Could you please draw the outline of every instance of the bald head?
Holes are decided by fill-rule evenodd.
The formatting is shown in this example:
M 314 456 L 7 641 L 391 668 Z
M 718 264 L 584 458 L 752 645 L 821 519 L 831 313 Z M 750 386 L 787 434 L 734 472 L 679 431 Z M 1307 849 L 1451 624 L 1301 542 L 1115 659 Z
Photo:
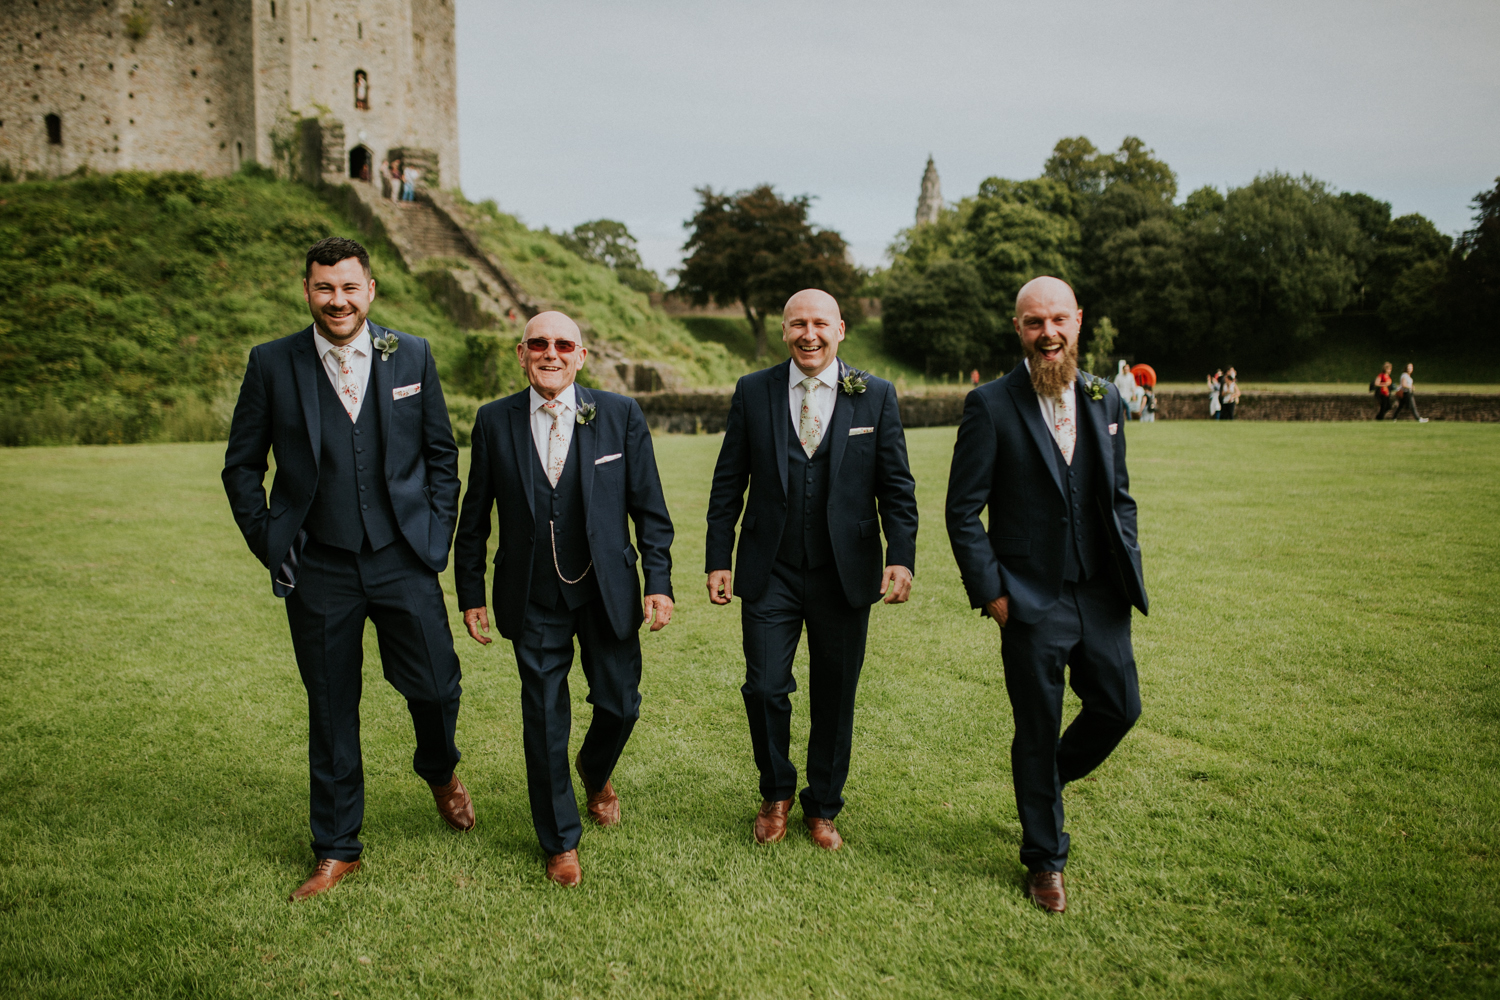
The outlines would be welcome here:
M 575 321 L 561 311 L 545 311 L 538 314 L 527 322 L 523 336 L 527 338 L 538 337 L 549 337 L 555 339 L 565 339 L 581 343 L 581 331 Z
M 1068 283 L 1052 276 L 1039 276 L 1026 283 L 1016 295 L 1015 315 L 1019 320 L 1028 310 L 1034 313 L 1051 314 L 1060 311 L 1077 311 L 1079 307 L 1073 290 Z
M 819 289 L 804 289 L 794 294 L 788 299 L 783 311 L 784 315 L 807 308 L 819 311 L 832 310 L 833 315 L 837 318 L 841 318 L 841 313 L 836 299 L 828 293 Z

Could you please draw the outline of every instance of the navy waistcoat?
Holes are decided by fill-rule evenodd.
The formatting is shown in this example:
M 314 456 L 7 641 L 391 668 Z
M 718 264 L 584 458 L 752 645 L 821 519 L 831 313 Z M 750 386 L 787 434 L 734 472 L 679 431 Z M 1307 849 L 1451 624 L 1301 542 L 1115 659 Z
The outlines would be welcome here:
M 1100 506 L 1100 460 L 1093 434 L 1089 433 L 1082 419 L 1082 408 L 1091 404 L 1090 399 L 1078 393 L 1075 385 L 1074 390 L 1077 395 L 1075 425 L 1077 432 L 1072 463 L 1068 465 L 1054 439 L 1054 455 L 1066 492 L 1066 530 L 1063 579 L 1067 582 L 1077 582 L 1091 578 L 1110 558 Z
M 321 449 L 316 492 L 303 525 L 312 537 L 323 544 L 358 553 L 367 538 L 373 551 L 391 544 L 399 534 L 384 475 L 384 454 L 379 427 L 379 416 L 373 400 L 367 398 L 360 408 L 358 421 L 352 422 L 327 376 L 320 372 L 317 378 L 321 427 Z
M 550 484 L 545 469 L 534 447 L 528 449 L 535 464 L 532 477 L 534 521 L 532 578 L 528 600 L 550 609 L 557 607 L 560 597 L 573 611 L 588 603 L 596 589 L 593 570 L 585 571 L 590 564 L 586 519 L 575 432 L 556 488 Z M 559 578 L 559 567 L 565 578 L 580 581 L 571 585 Z M 554 530 L 557 560 L 554 565 Z
M 831 447 L 826 433 L 812 457 L 808 457 L 798 437 L 798 428 L 790 424 L 786 446 L 788 450 L 787 515 L 776 559 L 793 566 L 817 569 L 832 562 L 832 546 L 828 523 L 829 476 Z

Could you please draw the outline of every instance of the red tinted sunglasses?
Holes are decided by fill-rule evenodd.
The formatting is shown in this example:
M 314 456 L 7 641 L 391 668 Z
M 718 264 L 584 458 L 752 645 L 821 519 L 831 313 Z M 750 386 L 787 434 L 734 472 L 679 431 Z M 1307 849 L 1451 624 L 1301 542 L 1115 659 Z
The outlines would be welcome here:
M 550 343 L 558 354 L 571 354 L 578 345 L 575 341 L 561 339 L 557 340 L 549 340 L 545 338 L 528 338 L 523 342 L 532 353 L 545 353 Z

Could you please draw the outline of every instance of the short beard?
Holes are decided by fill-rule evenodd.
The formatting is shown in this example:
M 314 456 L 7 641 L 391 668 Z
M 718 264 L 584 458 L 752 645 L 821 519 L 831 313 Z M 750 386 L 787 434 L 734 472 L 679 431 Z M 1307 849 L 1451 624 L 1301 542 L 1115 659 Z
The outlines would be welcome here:
M 1076 379 L 1078 370 L 1078 351 L 1076 341 L 1064 344 L 1062 356 L 1057 361 L 1049 361 L 1041 357 L 1041 352 L 1033 345 L 1023 342 L 1023 348 L 1030 365 L 1029 370 L 1031 384 L 1037 395 L 1058 400 Z

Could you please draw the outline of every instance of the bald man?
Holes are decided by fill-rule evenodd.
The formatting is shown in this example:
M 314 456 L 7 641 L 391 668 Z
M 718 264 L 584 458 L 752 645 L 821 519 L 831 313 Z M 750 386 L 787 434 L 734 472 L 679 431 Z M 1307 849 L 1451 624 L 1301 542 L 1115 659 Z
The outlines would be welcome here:
M 529 321 L 516 355 L 530 382 L 528 389 L 479 408 L 472 434 L 469 480 L 459 520 L 454 553 L 456 592 L 469 635 L 480 645 L 491 644 L 489 610 L 485 605 L 485 575 L 492 510 L 498 508 L 500 535 L 494 560 L 493 611 L 500 636 L 511 640 L 522 683 L 522 719 L 529 796 L 535 830 L 547 859 L 546 876 L 565 887 L 582 880 L 577 848 L 582 826 L 566 759 L 572 719 L 568 681 L 576 635 L 594 715 L 574 764 L 584 785 L 590 819 L 604 827 L 620 823 L 622 807 L 610 779 L 640 712 L 641 625 L 647 621 L 654 633 L 672 620 L 671 555 L 673 528 L 662 493 L 649 430 L 639 405 L 629 397 L 579 386 L 575 381 L 587 355 L 578 326 L 561 312 L 543 312 Z M 635 524 L 635 546 L 630 543 L 628 521 Z
M 1136 504 L 1128 492 L 1124 405 L 1115 387 L 1077 369 L 1078 340 L 1082 314 L 1070 285 L 1054 277 L 1038 277 L 1019 290 L 1013 322 L 1026 358 L 1025 366 L 968 394 L 956 441 L 946 503 L 948 533 L 971 603 L 1000 627 L 1004 670 L 1016 728 L 1010 760 L 1023 833 L 1020 857 L 1028 871 L 1025 887 L 1034 904 L 1052 913 L 1066 908 L 1063 874 L 1070 838 L 1063 830 L 1062 787 L 1100 765 L 1138 719 L 1140 702 L 1131 642 L 1131 606 L 1148 611 L 1137 538 Z M 1066 666 L 1083 708 L 1059 740 Z M 988 530 L 979 517 L 988 506 Z
M 834 851 L 843 844 L 834 822 L 844 803 L 842 792 L 849 770 L 856 688 L 863 661 L 870 608 L 884 593 L 888 605 L 908 600 L 914 567 L 917 509 L 894 386 L 837 360 L 845 329 L 836 300 L 821 290 L 804 290 L 791 297 L 783 311 L 783 335 L 791 360 L 740 379 L 733 400 L 710 494 L 706 554 L 707 585 L 712 604 L 726 605 L 739 594 L 747 678 L 742 688 L 762 801 L 752 829 L 758 843 L 774 843 L 784 837 L 798 776 L 790 755 L 792 663 L 805 623 L 810 653 L 807 783 L 800 796 L 805 824 L 815 845 Z M 735 525 L 744 509 L 736 555 Z M 880 533 L 883 527 L 887 548 L 882 561 Z

